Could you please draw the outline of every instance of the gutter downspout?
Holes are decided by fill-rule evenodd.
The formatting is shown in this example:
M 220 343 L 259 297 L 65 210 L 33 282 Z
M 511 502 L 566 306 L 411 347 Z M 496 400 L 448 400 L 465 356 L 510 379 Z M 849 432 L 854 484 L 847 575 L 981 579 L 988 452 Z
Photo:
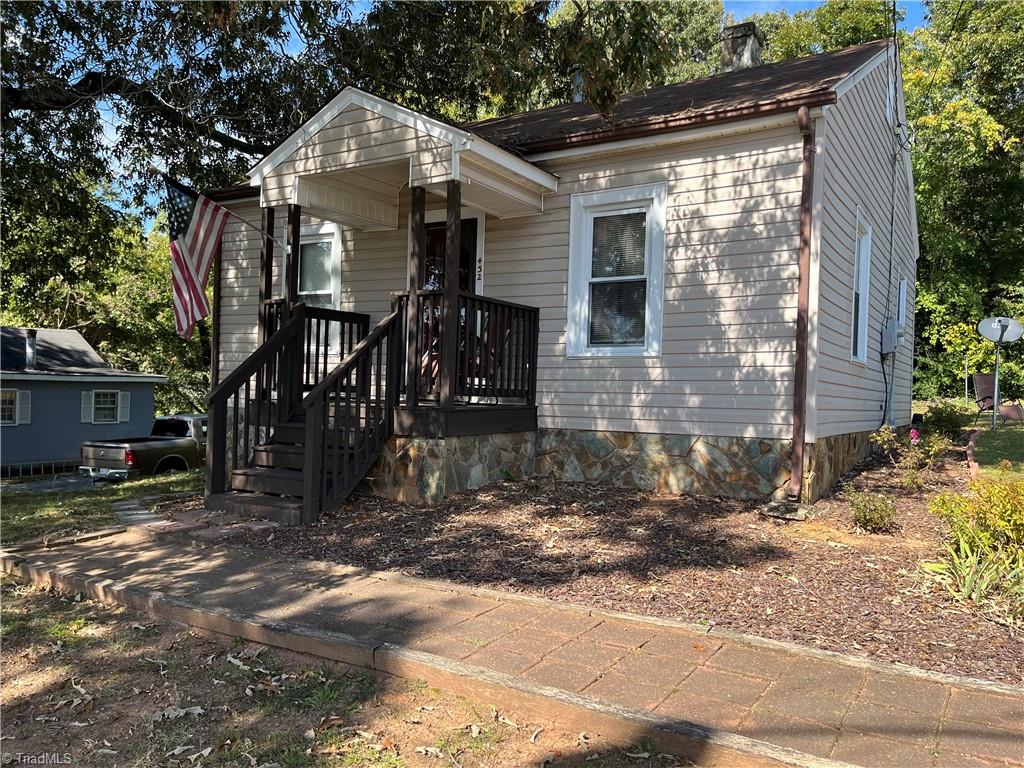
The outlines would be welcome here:
M 805 105 L 799 109 L 797 115 L 798 127 L 803 137 L 803 148 L 802 163 L 803 167 L 800 212 L 798 308 L 795 339 L 796 343 L 793 411 L 793 426 L 790 485 L 787 494 L 790 500 L 799 501 L 802 491 L 806 422 L 808 339 L 808 320 L 810 269 L 810 250 L 812 226 L 812 201 L 815 147 L 814 127 L 808 109 Z

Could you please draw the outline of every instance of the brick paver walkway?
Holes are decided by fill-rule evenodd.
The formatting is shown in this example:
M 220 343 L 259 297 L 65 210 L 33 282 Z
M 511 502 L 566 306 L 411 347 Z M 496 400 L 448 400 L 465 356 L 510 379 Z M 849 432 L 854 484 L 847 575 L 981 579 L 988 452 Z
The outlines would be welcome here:
M 728 640 L 647 621 L 616 618 L 580 608 L 380 573 L 160 538 L 155 540 L 130 532 L 21 556 L 217 608 L 225 608 L 416 649 L 626 707 L 639 709 L 793 748 L 814 756 L 866 766 L 898 768 L 1024 764 L 1024 692 L 1002 691 L 881 669 L 739 639 Z

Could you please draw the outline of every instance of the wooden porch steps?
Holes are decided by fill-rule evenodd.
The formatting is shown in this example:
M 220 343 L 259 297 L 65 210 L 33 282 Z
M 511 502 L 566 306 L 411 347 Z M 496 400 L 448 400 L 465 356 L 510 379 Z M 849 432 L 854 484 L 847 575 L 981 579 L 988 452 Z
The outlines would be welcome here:
M 302 470 L 280 468 L 274 467 L 251 467 L 232 471 L 231 488 L 236 491 L 273 494 L 284 496 L 301 497 L 303 493 L 303 474 Z

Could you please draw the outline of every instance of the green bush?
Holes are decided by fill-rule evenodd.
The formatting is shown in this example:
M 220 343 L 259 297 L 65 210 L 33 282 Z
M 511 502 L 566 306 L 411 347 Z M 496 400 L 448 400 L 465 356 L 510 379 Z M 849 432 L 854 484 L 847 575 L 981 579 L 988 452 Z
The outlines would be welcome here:
M 869 533 L 884 533 L 893 531 L 896 527 L 895 518 L 896 511 L 894 501 L 883 494 L 872 493 L 857 491 L 846 491 L 846 497 L 851 506 L 855 525 L 860 529 Z
M 970 424 L 975 415 L 961 402 L 957 400 L 942 400 L 931 403 L 924 418 L 925 427 L 929 433 L 955 439 L 959 437 L 963 429 Z
M 986 607 L 1005 620 L 1016 621 L 1024 618 L 1024 481 L 1012 478 L 980 478 L 972 483 L 966 496 L 946 492 L 932 500 L 928 509 L 950 523 L 951 535 L 942 561 L 923 563 L 924 569 L 944 584 L 956 599 Z

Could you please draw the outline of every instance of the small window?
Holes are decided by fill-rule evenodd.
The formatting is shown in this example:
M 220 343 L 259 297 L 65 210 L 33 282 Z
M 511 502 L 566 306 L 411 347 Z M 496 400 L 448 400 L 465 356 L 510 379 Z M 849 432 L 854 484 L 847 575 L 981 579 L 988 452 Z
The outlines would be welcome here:
M 655 184 L 572 196 L 569 316 L 567 354 L 572 356 L 660 355 L 664 248 L 666 184 Z
M 908 292 L 908 279 L 904 277 L 900 279 L 898 295 L 897 318 L 898 326 L 902 328 L 906 325 Z
M 854 277 L 851 330 L 852 345 L 851 349 L 852 359 L 866 363 L 867 357 L 868 325 L 871 258 L 871 229 L 858 210 L 854 258 Z
M 18 390 L 12 389 L 4 389 L 0 391 L 0 425 L 17 425 L 17 400 Z
M 101 424 L 114 423 L 118 423 L 118 391 L 97 391 L 93 391 L 93 423 Z

